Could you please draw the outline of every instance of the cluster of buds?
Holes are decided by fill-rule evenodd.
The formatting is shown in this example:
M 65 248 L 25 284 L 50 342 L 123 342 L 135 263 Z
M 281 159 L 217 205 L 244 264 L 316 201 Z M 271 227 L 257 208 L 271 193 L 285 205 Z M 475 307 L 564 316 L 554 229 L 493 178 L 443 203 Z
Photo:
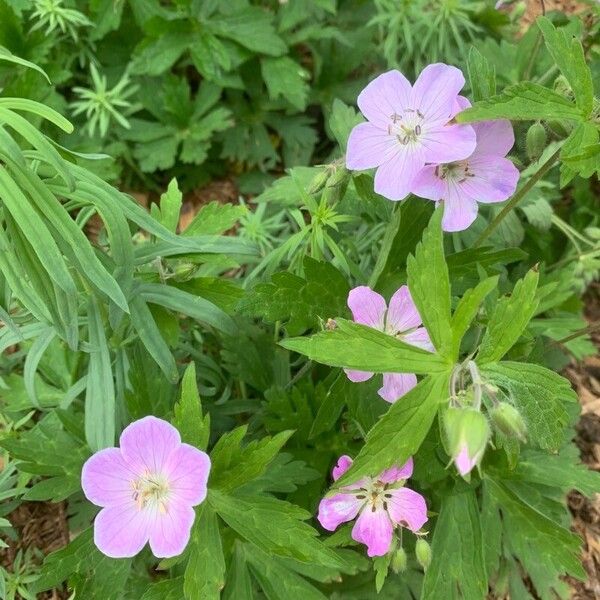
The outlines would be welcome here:
M 420 566 L 425 570 L 426 572 L 431 562 L 432 554 L 431 547 L 427 541 L 422 537 L 418 537 L 415 546 L 415 557 Z M 394 550 L 391 561 L 391 566 L 394 573 L 398 574 L 406 571 L 408 563 L 408 557 L 406 552 L 402 546 L 401 546 L 395 550 Z

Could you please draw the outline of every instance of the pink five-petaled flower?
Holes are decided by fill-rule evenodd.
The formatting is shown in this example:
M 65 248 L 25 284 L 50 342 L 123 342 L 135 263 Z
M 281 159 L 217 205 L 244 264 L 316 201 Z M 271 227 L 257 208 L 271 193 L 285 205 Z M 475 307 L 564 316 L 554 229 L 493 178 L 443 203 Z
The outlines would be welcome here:
M 206 453 L 182 442 L 178 430 L 164 420 L 149 416 L 132 423 L 121 434 L 120 447 L 100 450 L 87 460 L 82 469 L 82 488 L 88 500 L 102 508 L 94 521 L 94 542 L 101 552 L 112 558 L 131 557 L 140 552 L 148 541 L 154 556 L 161 558 L 179 555 L 188 543 L 195 516 L 193 507 L 206 499 L 210 460 Z
M 432 165 L 425 166 L 413 180 L 412 191 L 415 195 L 436 201 L 443 200 L 444 210 L 442 225 L 443 230 L 451 232 L 464 230 L 470 226 L 478 215 L 478 203 L 493 203 L 505 201 L 515 192 L 519 177 L 519 171 L 512 162 L 505 157 L 514 144 L 514 135 L 511 123 L 506 120 L 479 122 L 473 125 L 476 135 L 477 144 L 473 153 L 466 159 L 448 164 Z M 462 109 L 470 106 L 469 101 L 459 96 L 457 105 Z
M 404 482 L 412 476 L 413 464 L 412 458 L 402 467 L 395 466 L 385 471 L 375 478 L 365 477 L 352 485 L 344 486 L 341 492 L 321 500 L 317 517 L 321 525 L 328 531 L 333 531 L 342 523 L 350 521 L 358 517 L 352 531 L 352 537 L 355 541 L 366 544 L 369 557 L 385 555 L 389 551 L 393 536 L 394 528 L 401 526 L 406 527 L 416 534 L 428 519 L 425 499 L 419 493 L 404 487 Z M 337 480 L 352 465 L 352 459 L 347 456 L 342 456 L 333 470 L 333 479 Z
M 355 126 L 349 137 L 346 158 L 347 167 L 352 170 L 377 169 L 374 182 L 374 190 L 392 201 L 403 200 L 412 190 L 412 182 L 416 174 L 428 163 L 445 163 L 461 160 L 470 156 L 475 148 L 475 132 L 470 125 L 448 124 L 455 113 L 458 94 L 465 82 L 464 77 L 458 68 L 439 63 L 427 66 L 421 73 L 413 87 L 399 71 L 392 70 L 381 75 L 371 82 L 360 94 L 357 101 L 359 108 L 368 121 Z
M 407 343 L 430 351 L 434 350 L 427 331 L 424 327 L 420 327 L 422 320 L 413 301 L 407 286 L 400 287 L 391 298 L 388 308 L 383 297 L 366 286 L 359 286 L 349 292 L 347 303 L 352 313 L 355 322 L 372 327 L 402 340 Z M 393 403 L 417 385 L 416 375 L 411 373 L 383 373 L 383 385 L 378 392 L 381 397 L 388 402 Z M 352 382 L 364 382 L 372 377 L 373 373 L 369 372 L 345 369 L 346 374 Z

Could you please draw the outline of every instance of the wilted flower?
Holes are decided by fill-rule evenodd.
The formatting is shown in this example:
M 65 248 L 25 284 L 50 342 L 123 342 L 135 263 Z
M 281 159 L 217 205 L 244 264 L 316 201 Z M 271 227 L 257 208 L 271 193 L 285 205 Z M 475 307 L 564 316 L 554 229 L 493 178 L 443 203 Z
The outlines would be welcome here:
M 467 125 L 448 124 L 454 113 L 458 94 L 465 82 L 462 72 L 454 67 L 439 63 L 427 66 L 422 72 L 413 87 L 400 71 L 393 70 L 381 75 L 367 85 L 358 97 L 357 104 L 368 122 L 357 125 L 352 131 L 349 138 L 346 159 L 347 168 L 354 170 L 377 168 L 373 187 L 376 192 L 394 201 L 403 200 L 412 190 L 412 182 L 416 174 L 428 163 L 445 163 L 464 159 L 471 155 L 475 148 L 475 133 L 472 127 Z
M 398 338 L 407 343 L 430 351 L 434 350 L 427 331 L 424 327 L 420 327 L 422 320 L 413 301 L 407 286 L 400 287 L 394 294 L 391 299 L 388 307 L 383 297 L 366 286 L 359 286 L 350 291 L 348 297 L 348 306 L 352 312 L 354 321 L 361 324 L 366 325 Z M 411 373 L 383 373 L 383 385 L 378 392 L 381 397 L 388 402 L 393 403 L 415 386 L 417 382 L 416 375 Z M 373 373 L 369 372 L 345 369 L 348 378 L 354 382 L 364 382 L 372 377 Z
M 414 532 L 418 532 L 428 519 L 425 499 L 418 493 L 403 486 L 412 474 L 413 463 L 412 458 L 402 467 L 395 466 L 383 472 L 377 478 L 365 477 L 353 484 L 343 487 L 341 492 L 321 500 L 317 517 L 322 526 L 332 532 L 342 523 L 350 521 L 358 517 L 352 531 L 352 537 L 355 541 L 366 544 L 368 556 L 381 556 L 386 554 L 391 547 L 394 529 L 398 527 L 405 527 Z M 337 480 L 352 465 L 352 459 L 347 456 L 342 456 L 332 471 L 333 479 Z
M 182 442 L 177 429 L 164 420 L 148 416 L 129 425 L 120 436 L 120 448 L 107 448 L 96 453 L 85 462 L 82 472 L 82 488 L 88 500 L 102 508 L 94 521 L 94 542 L 100 551 L 111 558 L 134 557 L 148 541 L 153 554 L 158 557 L 170 557 L 179 555 L 188 543 L 195 514 L 193 507 L 206 499 L 210 460 L 207 454 Z

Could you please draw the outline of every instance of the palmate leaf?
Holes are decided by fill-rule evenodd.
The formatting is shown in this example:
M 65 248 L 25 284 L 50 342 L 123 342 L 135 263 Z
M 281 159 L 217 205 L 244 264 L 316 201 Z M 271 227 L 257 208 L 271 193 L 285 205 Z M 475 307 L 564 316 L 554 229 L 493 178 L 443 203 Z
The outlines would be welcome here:
M 275 100 L 280 97 L 285 97 L 298 111 L 304 111 L 308 98 L 310 88 L 307 82 L 308 72 L 304 69 L 295 61 L 291 58 L 287 56 L 281 57 L 269 57 L 261 59 L 261 71 L 271 99 Z

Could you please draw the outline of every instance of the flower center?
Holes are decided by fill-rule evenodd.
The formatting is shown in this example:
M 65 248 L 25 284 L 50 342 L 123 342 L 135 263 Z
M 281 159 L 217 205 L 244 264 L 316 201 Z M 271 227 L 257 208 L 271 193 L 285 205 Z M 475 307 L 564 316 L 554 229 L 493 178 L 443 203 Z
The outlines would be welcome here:
M 140 511 L 146 508 L 153 508 L 157 509 L 162 513 L 167 512 L 170 489 L 167 479 L 162 474 L 147 472 L 136 480 L 132 481 L 132 485 L 133 491 L 132 496 Z
M 453 182 L 463 183 L 470 177 L 474 177 L 474 173 L 470 172 L 470 167 L 468 161 L 464 160 L 465 161 L 460 161 L 446 164 L 438 165 L 435 170 L 436 176 L 441 179 Z
M 391 122 L 388 126 L 388 134 L 396 136 L 397 140 L 403 145 L 417 142 L 422 132 L 422 124 L 425 116 L 417 109 L 404 109 L 401 114 L 394 112 L 390 117 Z
M 382 508 L 387 511 L 388 507 L 387 504 L 392 495 L 388 491 L 390 484 L 382 482 L 378 480 L 372 480 L 364 487 L 362 487 L 354 493 L 356 498 L 363 501 L 369 507 L 372 512 Z

